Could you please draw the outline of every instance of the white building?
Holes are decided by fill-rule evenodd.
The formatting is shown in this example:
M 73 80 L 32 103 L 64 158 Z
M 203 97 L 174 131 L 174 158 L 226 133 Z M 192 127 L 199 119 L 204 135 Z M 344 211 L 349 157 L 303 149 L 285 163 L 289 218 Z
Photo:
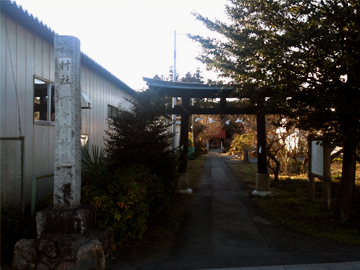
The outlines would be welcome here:
M 32 178 L 52 174 L 54 170 L 54 102 L 54 79 L 55 75 L 54 54 L 54 36 L 57 34 L 14 2 L 9 0 L 1 0 L 0 25 L 0 114 L 1 120 L 0 131 L 1 143 L 0 147 L 1 191 L 2 197 L 18 196 L 23 197 L 25 206 L 29 206 L 31 198 L 31 186 Z M 134 97 L 136 92 L 87 56 L 82 53 L 81 58 L 81 86 L 82 90 L 92 103 L 87 105 L 87 100 L 83 99 L 82 106 L 90 105 L 91 109 L 82 109 L 82 138 L 84 143 L 88 140 L 88 145 L 103 146 L 105 134 L 104 130 L 107 129 L 107 118 L 120 103 L 125 107 L 129 105 L 125 99 Z M 23 138 L 23 147 L 19 138 Z

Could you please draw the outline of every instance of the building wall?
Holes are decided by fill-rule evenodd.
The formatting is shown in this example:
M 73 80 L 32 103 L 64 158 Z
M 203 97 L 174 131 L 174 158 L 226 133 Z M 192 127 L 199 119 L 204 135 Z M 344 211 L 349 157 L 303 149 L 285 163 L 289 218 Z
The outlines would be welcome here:
M 41 79 L 54 83 L 55 74 L 54 55 L 54 47 L 36 36 L 0 13 L 0 86 L 0 137 L 15 137 L 24 136 L 24 197 L 26 204 L 29 204 L 31 196 L 31 181 L 34 176 L 40 176 L 54 173 L 54 123 L 46 124 L 34 123 L 33 117 L 34 95 L 34 76 Z M 107 104 L 114 106 L 121 104 L 126 107 L 130 106 L 124 98 L 131 98 L 131 96 L 86 67 L 81 66 L 81 83 L 82 91 L 86 93 L 92 102 L 91 109 L 82 110 L 82 134 L 89 135 L 89 146 L 96 145 L 102 147 L 107 126 Z

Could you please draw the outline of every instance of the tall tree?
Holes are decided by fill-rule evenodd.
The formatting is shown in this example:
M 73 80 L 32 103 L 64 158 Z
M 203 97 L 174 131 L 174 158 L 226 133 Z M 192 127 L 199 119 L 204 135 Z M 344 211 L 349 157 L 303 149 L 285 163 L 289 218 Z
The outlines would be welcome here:
M 263 103 L 266 99 L 265 106 L 288 109 L 292 122 L 302 129 L 322 131 L 329 143 L 344 145 L 343 174 L 334 219 L 343 223 L 349 219 L 351 201 L 355 179 L 355 150 L 359 140 L 360 130 L 360 90 L 360 78 L 358 68 L 360 64 L 360 2 L 353 0 L 229 0 L 227 11 L 231 23 L 212 21 L 199 14 L 195 14 L 208 28 L 223 35 L 224 39 L 219 40 L 195 36 L 189 36 L 202 44 L 203 52 L 199 59 L 210 67 L 220 72 L 222 76 L 231 78 L 238 95 L 246 94 L 253 103 Z
M 149 169 L 150 173 L 155 174 L 161 178 L 164 186 L 168 192 L 172 191 L 173 186 L 176 176 L 177 158 L 173 150 L 170 150 L 172 135 L 168 128 L 169 122 L 165 113 L 165 98 L 159 97 L 155 91 L 149 90 L 137 93 L 136 99 L 128 101 L 131 103 L 130 109 L 119 107 L 116 116 L 108 119 L 109 128 L 106 132 L 107 136 L 105 140 L 107 158 L 110 162 L 111 166 L 115 168 L 127 168 L 140 164 Z

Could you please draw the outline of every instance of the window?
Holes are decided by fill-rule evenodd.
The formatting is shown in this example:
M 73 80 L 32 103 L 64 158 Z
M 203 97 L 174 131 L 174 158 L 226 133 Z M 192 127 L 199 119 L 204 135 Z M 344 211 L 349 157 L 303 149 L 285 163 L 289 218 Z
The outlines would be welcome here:
M 34 121 L 40 123 L 49 123 L 55 121 L 55 108 L 54 85 L 36 78 L 34 78 Z
M 88 145 L 89 135 L 81 134 L 81 146 L 87 148 L 87 149 L 89 148 Z
M 108 118 L 113 118 L 117 116 L 119 112 L 119 109 L 116 107 L 109 105 L 108 106 Z

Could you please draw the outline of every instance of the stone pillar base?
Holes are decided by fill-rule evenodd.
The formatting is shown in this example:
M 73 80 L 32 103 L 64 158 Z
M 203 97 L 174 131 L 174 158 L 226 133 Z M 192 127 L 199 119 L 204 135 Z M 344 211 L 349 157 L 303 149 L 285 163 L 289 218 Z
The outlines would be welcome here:
M 264 197 L 272 194 L 272 192 L 270 190 L 270 179 L 268 174 L 259 174 L 259 172 L 256 176 L 256 190 L 253 191 L 251 195 Z
M 101 270 L 106 269 L 106 264 L 112 258 L 113 252 L 116 248 L 113 229 L 107 227 L 105 230 L 97 231 L 90 236 L 82 237 L 71 237 L 60 235 L 56 237 L 31 239 L 23 239 L 18 241 L 14 248 L 14 255 L 12 263 L 13 269 L 40 269 L 44 270 L 57 269 L 65 269 L 72 270 L 76 269 L 89 270 L 97 269 Z
M 270 187 L 269 174 L 261 174 L 257 173 L 256 178 L 256 190 L 259 191 L 269 191 L 270 189 Z
M 95 207 L 92 205 L 82 205 L 78 207 L 73 209 L 54 209 L 54 207 L 49 207 L 43 210 L 36 213 L 36 220 L 37 238 L 59 236 L 59 235 L 66 236 L 76 237 L 77 236 L 88 236 L 95 231 L 96 227 L 96 216 Z
M 181 174 L 178 180 L 177 186 L 177 190 L 176 193 L 185 194 L 191 194 L 193 193 L 192 189 L 189 188 L 189 177 L 188 173 L 184 173 L 182 174 Z
M 260 191 L 254 190 L 252 193 L 253 196 L 257 196 L 264 197 L 272 194 L 272 192 L 270 191 Z

